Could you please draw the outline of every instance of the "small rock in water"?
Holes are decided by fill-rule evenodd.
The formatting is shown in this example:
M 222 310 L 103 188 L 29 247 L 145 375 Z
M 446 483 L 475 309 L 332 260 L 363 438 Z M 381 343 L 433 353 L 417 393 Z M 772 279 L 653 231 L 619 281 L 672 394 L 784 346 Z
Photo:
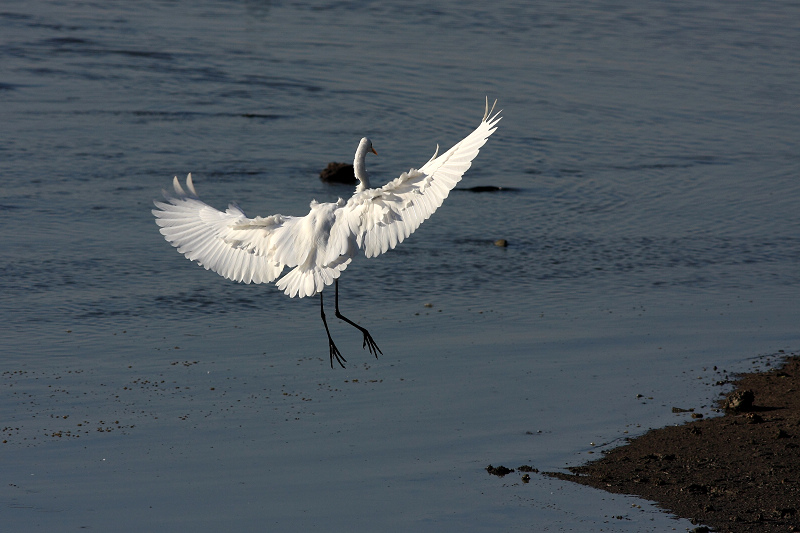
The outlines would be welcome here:
M 357 181 L 354 174 L 353 165 L 345 163 L 331 162 L 320 173 L 320 179 L 325 182 L 334 183 L 350 184 L 354 185 Z
M 502 247 L 506 247 L 509 245 L 508 244 L 507 240 L 503 239 L 497 239 L 499 240 L 495 240 L 494 243 L 497 246 Z

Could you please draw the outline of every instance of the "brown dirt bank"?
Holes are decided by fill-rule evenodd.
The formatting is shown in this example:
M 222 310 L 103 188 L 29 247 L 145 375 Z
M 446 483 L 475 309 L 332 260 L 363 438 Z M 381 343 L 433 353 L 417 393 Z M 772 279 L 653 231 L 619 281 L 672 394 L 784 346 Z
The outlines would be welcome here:
M 722 532 L 775 532 L 800 531 L 800 358 L 794 353 L 783 366 L 768 372 L 743 375 L 736 383 L 736 392 L 749 390 L 754 393 L 754 405 L 727 410 L 724 416 L 698 420 L 682 425 L 652 430 L 623 446 L 606 452 L 603 457 L 586 465 L 568 469 L 571 473 L 551 473 L 547 475 L 616 493 L 636 495 L 655 502 L 671 512 Z

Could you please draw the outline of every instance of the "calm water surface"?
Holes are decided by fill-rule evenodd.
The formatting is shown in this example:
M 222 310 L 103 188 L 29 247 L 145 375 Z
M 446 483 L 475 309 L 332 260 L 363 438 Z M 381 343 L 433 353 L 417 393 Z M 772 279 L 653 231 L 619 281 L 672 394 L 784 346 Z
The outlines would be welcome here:
M 688 527 L 640 500 L 610 495 L 537 476 L 523 485 L 516 473 L 499 480 L 484 473 L 488 463 L 553 470 L 590 460 L 596 451 L 646 429 L 685 421 L 672 405 L 710 413 L 724 377 L 800 347 L 800 115 L 799 7 L 794 3 L 671 2 L 664 4 L 475 3 L 83 2 L 6 1 L 0 8 L 0 277 L 0 409 L 3 521 L 18 532 L 57 528 L 143 531 L 296 530 L 531 531 L 661 531 Z M 371 360 L 352 329 L 333 323 L 333 333 L 350 366 L 331 371 L 316 299 L 291 300 L 271 286 L 236 285 L 192 264 L 161 239 L 150 213 L 152 202 L 175 174 L 193 173 L 201 198 L 220 209 L 235 200 L 251 215 L 304 214 L 312 197 L 324 202 L 351 195 L 351 188 L 321 184 L 316 175 L 329 161 L 350 161 L 360 136 L 370 135 L 380 155 L 367 161 L 375 183 L 383 183 L 464 137 L 482 118 L 484 95 L 498 99 L 505 117 L 461 185 L 498 185 L 512 190 L 487 195 L 455 190 L 436 214 L 399 248 L 375 260 L 356 260 L 341 279 L 343 313 L 369 327 L 386 356 Z

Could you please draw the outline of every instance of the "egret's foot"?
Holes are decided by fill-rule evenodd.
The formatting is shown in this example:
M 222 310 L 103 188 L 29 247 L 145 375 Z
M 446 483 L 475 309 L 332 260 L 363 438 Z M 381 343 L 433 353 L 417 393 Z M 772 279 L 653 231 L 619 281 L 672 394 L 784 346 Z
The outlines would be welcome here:
M 343 357 L 331 338 L 329 337 L 330 360 L 331 368 L 333 368 L 333 363 L 334 357 L 343 369 L 345 367 L 344 363 L 347 360 Z
M 379 352 L 383 356 L 382 352 L 368 331 L 364 329 L 363 331 L 364 337 L 362 348 L 365 349 L 369 349 L 369 352 L 377 358 Z

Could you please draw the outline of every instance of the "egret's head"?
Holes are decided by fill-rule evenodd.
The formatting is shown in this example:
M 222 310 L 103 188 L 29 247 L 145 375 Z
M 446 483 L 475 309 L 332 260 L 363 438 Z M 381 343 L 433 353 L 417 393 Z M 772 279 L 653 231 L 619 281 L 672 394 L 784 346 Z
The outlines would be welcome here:
M 370 139 L 366 137 L 365 137 L 361 139 L 360 144 L 364 149 L 364 153 L 368 152 L 372 152 L 373 154 L 378 155 L 376 150 L 374 148 Z

